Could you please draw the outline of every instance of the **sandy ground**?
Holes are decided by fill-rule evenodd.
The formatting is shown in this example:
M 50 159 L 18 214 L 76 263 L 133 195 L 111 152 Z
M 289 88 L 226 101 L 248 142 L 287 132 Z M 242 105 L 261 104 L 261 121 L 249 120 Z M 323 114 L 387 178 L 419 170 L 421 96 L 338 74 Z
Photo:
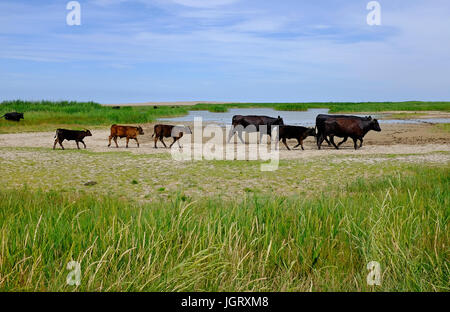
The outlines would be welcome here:
M 280 159 L 300 159 L 314 156 L 335 155 L 356 155 L 393 154 L 424 154 L 434 152 L 450 152 L 450 134 L 443 131 L 429 124 L 393 124 L 391 125 L 383 125 L 382 133 L 369 132 L 365 139 L 363 148 L 355 151 L 351 139 L 346 142 L 338 151 L 324 143 L 322 151 L 317 150 L 314 138 L 310 137 L 305 140 L 305 150 L 298 149 L 289 151 L 280 143 Z M 157 149 L 153 148 L 153 124 L 143 125 L 145 134 L 139 137 L 141 147 L 137 149 L 135 141 L 131 140 L 128 149 L 125 148 L 125 139 L 119 140 L 119 148 L 107 147 L 109 133 L 108 129 L 92 131 L 93 136 L 85 139 L 88 149 L 95 152 L 124 151 L 140 154 L 147 154 L 170 153 L 170 149 L 165 149 L 159 141 Z M 52 148 L 54 140 L 54 132 L 41 132 L 39 133 L 29 133 L 7 134 L 0 135 L 0 147 L 29 147 Z M 225 129 L 221 131 L 224 138 L 212 137 L 204 135 L 203 140 L 203 149 L 206 143 L 214 143 L 218 149 L 210 148 L 212 152 L 224 153 Z M 237 150 L 244 148 L 247 155 L 254 154 L 258 151 L 258 145 L 253 142 L 249 144 L 236 143 L 233 147 Z M 180 141 L 183 148 L 187 148 L 192 140 L 192 135 L 185 135 Z M 75 142 L 64 141 L 65 149 L 76 149 Z M 296 140 L 291 140 L 287 142 L 291 148 L 296 144 Z M 200 144 L 190 144 L 193 149 L 200 148 Z M 167 145 L 172 142 L 172 139 L 165 139 Z M 442 155 L 443 159 L 448 157 Z
M 189 149 L 193 135 L 187 135 L 181 139 L 182 149 L 176 147 L 172 150 L 163 148 L 154 149 L 152 140 L 153 124 L 143 125 L 145 134 L 139 137 L 142 146 L 137 149 L 135 141 L 130 141 L 130 148 L 125 148 L 125 139 L 119 140 L 119 148 L 107 148 L 109 129 L 92 130 L 93 136 L 85 139 L 89 153 L 76 152 L 76 142 L 63 142 L 68 151 L 52 150 L 55 132 L 4 134 L 0 136 L 0 183 L 8 189 L 19 189 L 25 186 L 35 189 L 48 189 L 69 192 L 88 192 L 146 201 L 166 200 L 181 193 L 193 198 L 219 196 L 223 199 L 243 198 L 251 193 L 264 195 L 268 194 L 312 196 L 323 191 L 329 191 L 331 187 L 351 182 L 358 178 L 378 177 L 384 175 L 396 175 L 398 171 L 407 172 L 410 164 L 428 165 L 444 167 L 450 165 L 450 134 L 430 124 L 410 125 L 400 124 L 384 125 L 381 133 L 371 132 L 367 135 L 363 147 L 355 152 L 350 141 L 339 151 L 325 145 L 323 150 L 317 150 L 314 138 L 310 137 L 305 142 L 305 150 L 298 149 L 289 151 L 281 144 L 279 151 L 270 150 L 261 153 L 261 145 L 236 143 L 225 145 L 225 130 L 218 127 L 217 137 L 204 136 L 202 146 L 196 143 Z M 255 160 L 260 161 L 219 161 L 214 163 L 207 161 L 190 161 L 180 162 L 169 153 L 181 151 L 185 155 L 191 153 L 189 160 L 203 147 L 202 159 Z M 270 160 L 282 159 L 269 171 L 262 170 Z M 218 149 L 209 154 L 205 153 L 210 145 Z M 224 146 L 232 148 L 232 153 L 226 152 Z M 295 141 L 288 141 L 289 146 L 297 145 Z M 35 149 L 21 149 L 22 147 L 39 148 Z M 167 144 L 173 140 L 166 139 Z M 194 136 L 200 133 L 194 131 Z

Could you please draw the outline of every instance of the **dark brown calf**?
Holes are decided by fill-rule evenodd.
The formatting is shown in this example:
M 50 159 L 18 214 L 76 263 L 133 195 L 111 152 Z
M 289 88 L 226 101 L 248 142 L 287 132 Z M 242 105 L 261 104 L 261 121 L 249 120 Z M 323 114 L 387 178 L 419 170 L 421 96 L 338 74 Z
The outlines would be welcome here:
M 316 133 L 314 128 L 308 128 L 300 126 L 292 126 L 286 125 L 288 126 L 280 126 L 279 131 L 279 139 L 281 140 L 288 150 L 290 150 L 286 142 L 286 139 L 297 139 L 298 143 L 294 148 L 296 148 L 301 145 L 302 150 L 304 150 L 303 144 L 303 140 L 307 138 L 309 136 L 316 136 Z
M 182 138 L 184 133 L 186 133 L 190 134 L 191 132 L 190 128 L 188 127 L 175 126 L 171 125 L 166 125 L 158 124 L 154 126 L 154 134 L 151 136 L 154 137 L 154 148 L 157 148 L 157 143 L 158 139 L 161 141 L 165 148 L 168 148 L 163 140 L 163 138 L 168 138 L 172 137 L 174 140 L 170 146 L 168 147 L 171 148 L 177 141 L 179 147 L 182 148 L 178 140 Z
M 91 132 L 88 130 L 83 131 L 73 130 L 61 129 L 57 129 L 55 136 L 55 139 L 53 149 L 55 149 L 57 143 L 60 143 L 59 144 L 64 151 L 64 148 L 62 144 L 64 140 L 71 141 L 76 141 L 77 147 L 79 149 L 80 149 L 79 144 L 80 141 L 84 146 L 86 149 L 86 145 L 83 139 L 87 136 L 92 136 Z
M 113 138 L 117 148 L 119 147 L 117 142 L 117 138 L 126 138 L 126 148 L 128 148 L 129 141 L 130 139 L 134 139 L 137 144 L 138 149 L 139 147 L 138 135 L 143 135 L 144 133 L 143 129 L 140 126 L 136 127 L 128 126 L 112 125 L 111 128 L 111 133 L 109 137 L 109 142 L 108 147 L 112 146 L 111 145 L 111 138 L 112 140 Z

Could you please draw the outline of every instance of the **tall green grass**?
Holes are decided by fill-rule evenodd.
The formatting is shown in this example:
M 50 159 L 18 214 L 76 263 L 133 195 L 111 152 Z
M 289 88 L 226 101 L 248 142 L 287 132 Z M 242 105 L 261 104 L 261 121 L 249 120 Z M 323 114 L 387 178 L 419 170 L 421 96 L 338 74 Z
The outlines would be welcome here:
M 179 107 L 159 106 L 156 110 L 153 106 L 133 107 L 122 107 L 119 109 L 115 109 L 92 102 L 51 102 L 47 101 L 35 102 L 17 101 L 2 102 L 0 105 L 0 116 L 7 112 L 16 111 L 25 113 L 25 119 L 19 123 L 11 122 L 0 119 L 0 132 L 22 131 L 51 130 L 60 125 L 64 125 L 81 128 L 95 126 L 108 126 L 115 123 L 130 124 L 142 124 L 152 122 L 158 118 L 164 116 L 174 116 L 187 114 L 188 110 L 184 107 Z
M 152 204 L 141 204 L 108 197 L 99 198 L 81 194 L 62 194 L 51 192 L 31 192 L 26 189 L 14 191 L 0 191 L 0 291 L 39 291 L 319 291 L 449 291 L 449 170 L 445 168 L 417 168 L 411 176 L 396 175 L 371 181 L 361 179 L 337 190 L 335 197 L 325 195 L 312 199 L 268 196 L 264 197 L 249 196 L 232 202 L 216 199 L 192 201 L 181 195 L 171 201 Z M 73 259 L 81 263 L 82 284 L 78 287 L 66 285 L 67 263 Z M 382 269 L 382 286 L 368 286 L 366 282 L 367 271 L 366 266 L 369 261 L 379 261 Z

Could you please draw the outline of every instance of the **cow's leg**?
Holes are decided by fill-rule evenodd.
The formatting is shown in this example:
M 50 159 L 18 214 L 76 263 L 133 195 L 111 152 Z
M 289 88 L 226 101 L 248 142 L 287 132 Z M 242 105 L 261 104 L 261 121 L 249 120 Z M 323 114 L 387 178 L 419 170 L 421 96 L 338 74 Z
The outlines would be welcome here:
M 300 143 L 302 150 L 304 150 L 303 141 L 304 140 L 300 139 Z
M 77 149 L 80 149 L 79 145 L 79 141 L 77 139 L 76 141 Z
M 358 148 L 358 144 L 357 143 L 358 139 L 356 138 L 352 138 L 354 142 L 354 149 L 357 150 Z
M 331 144 L 330 140 L 327 140 L 329 139 L 325 136 L 324 138 L 328 145 L 329 146 L 333 145 Z
M 163 138 L 161 135 L 160 140 L 161 141 L 165 148 L 167 148 L 167 147 L 164 141 L 163 142 Z
M 62 143 L 64 140 L 65 139 L 60 140 L 58 137 L 58 142 L 62 149 L 64 150 L 65 149 L 62 144 Z
M 340 148 L 335 144 L 334 140 L 334 136 L 330 136 L 330 141 L 335 148 L 338 149 Z
M 242 137 L 242 130 L 238 130 L 238 136 L 240 140 L 244 145 L 245 143 Z
M 109 138 L 109 142 L 108 147 L 112 146 L 111 145 L 112 136 L 110 134 Z
M 360 144 L 359 148 L 361 148 L 363 145 L 363 138 L 358 139 L 360 140 Z
M 157 149 L 157 146 L 158 136 L 155 135 L 154 142 L 154 148 Z
M 60 141 L 57 139 L 55 139 L 53 147 L 53 150 L 55 150 L 56 144 Z
M 83 144 L 85 149 L 86 149 L 86 145 L 84 141 L 83 140 L 79 141 Z
M 140 146 L 139 142 L 137 137 L 136 136 L 135 140 L 137 144 L 138 149 Z
M 126 148 L 128 148 L 129 144 L 129 137 L 126 137 Z
M 301 145 L 302 145 L 302 141 L 300 137 L 295 138 L 297 139 L 298 144 L 297 145 L 293 147 L 294 149 Z
M 347 141 L 348 137 L 344 137 L 343 142 L 342 140 L 339 144 L 338 142 L 338 147 L 339 147 L 344 143 Z
M 117 149 L 118 148 L 119 148 L 117 141 L 117 136 L 116 136 L 113 138 Z
M 324 135 L 322 134 L 318 136 L 317 139 L 317 145 L 319 150 L 321 150 L 321 146 L 324 140 Z
M 174 136 L 173 141 L 170 145 L 169 148 L 173 148 L 172 147 L 177 140 L 176 136 L 175 138 Z
M 287 144 L 286 139 L 287 138 L 283 138 L 282 141 L 282 142 L 286 147 L 289 151 L 290 149 Z
M 229 133 L 228 139 L 227 143 L 229 143 L 231 139 L 235 134 L 235 127 L 233 126 Z

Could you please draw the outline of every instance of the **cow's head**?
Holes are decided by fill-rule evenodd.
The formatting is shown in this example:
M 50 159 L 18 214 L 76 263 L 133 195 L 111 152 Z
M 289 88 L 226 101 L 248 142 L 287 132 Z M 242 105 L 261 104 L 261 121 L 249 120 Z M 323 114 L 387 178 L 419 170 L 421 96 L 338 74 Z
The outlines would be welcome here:
M 370 129 L 375 131 L 380 132 L 381 130 L 381 128 L 380 127 L 377 119 L 373 119 L 372 121 L 371 119 L 370 125 Z
M 140 135 L 144 135 L 144 132 L 141 126 L 138 126 L 137 129 Z
M 24 114 L 23 113 L 19 113 L 19 120 L 22 119 L 24 119 Z
M 92 133 L 89 131 L 91 130 L 85 129 L 85 136 L 92 136 Z
M 274 125 L 284 125 L 284 123 L 283 119 L 279 116 L 278 117 L 273 124 Z
M 372 121 L 372 116 L 365 116 L 364 120 L 365 119 L 370 121 L 371 119 Z
M 316 137 L 316 132 L 315 128 L 307 128 L 306 133 L 307 138 L 308 136 L 312 136 Z

